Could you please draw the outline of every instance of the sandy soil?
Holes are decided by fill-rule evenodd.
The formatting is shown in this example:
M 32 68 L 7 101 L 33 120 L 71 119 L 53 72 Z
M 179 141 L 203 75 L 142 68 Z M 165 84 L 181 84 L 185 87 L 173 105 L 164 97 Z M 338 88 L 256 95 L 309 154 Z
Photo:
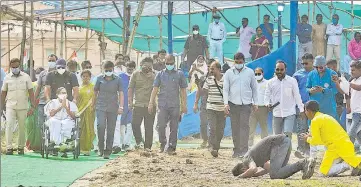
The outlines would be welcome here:
M 207 149 L 177 149 L 177 155 L 172 156 L 154 151 L 151 153 L 147 153 L 140 151 L 129 152 L 125 157 L 120 157 L 109 162 L 105 165 L 87 174 L 73 183 L 72 187 L 95 186 L 152 186 L 156 187 L 179 186 L 200 186 L 245 186 L 249 187 L 258 186 L 276 187 L 283 186 L 310 186 L 314 187 L 345 186 L 351 187 L 356 186 L 361 186 L 361 184 L 357 177 L 349 177 L 347 172 L 343 176 L 332 178 L 328 178 L 324 177 L 317 171 L 310 180 L 302 180 L 300 172 L 288 179 L 284 180 L 270 180 L 268 174 L 262 177 L 249 179 L 242 179 L 235 177 L 231 174 L 231 170 L 238 160 L 231 158 L 232 153 L 232 149 L 221 149 L 219 158 L 213 158 Z M 291 163 L 297 161 L 292 152 Z

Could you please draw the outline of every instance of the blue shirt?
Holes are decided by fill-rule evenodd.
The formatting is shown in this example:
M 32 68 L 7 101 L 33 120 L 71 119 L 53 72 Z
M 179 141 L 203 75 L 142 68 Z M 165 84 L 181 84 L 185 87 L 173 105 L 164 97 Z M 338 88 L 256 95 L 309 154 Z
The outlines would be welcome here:
M 128 88 L 129 86 L 130 76 L 123 72 L 119 74 L 119 78 L 120 77 L 122 82 L 122 86 L 124 98 L 124 102 L 123 113 L 121 119 L 121 125 L 125 125 L 131 123 L 132 119 L 132 110 L 129 110 L 128 105 Z
M 3 82 L 6 75 L 6 74 L 3 68 L 1 68 L 0 73 L 1 74 L 0 77 L 0 89 L 2 86 Z
M 304 44 L 305 43 L 311 42 L 312 26 L 310 24 L 306 24 L 298 23 L 297 26 L 296 33 L 298 37 L 300 43 Z
M 260 26 L 259 26 L 262 30 L 262 34 L 266 37 L 269 42 L 270 46 L 270 49 L 273 49 L 273 37 L 272 35 L 274 31 L 274 25 L 272 23 L 268 23 L 268 25 L 270 29 L 273 32 L 271 33 L 269 32 L 265 25 L 266 24 L 260 24 Z
M 187 84 L 186 79 L 182 71 L 176 70 L 163 70 L 159 72 L 158 72 L 155 78 L 153 85 L 153 87 L 159 87 L 158 100 L 158 106 L 164 108 L 180 107 L 180 101 L 179 97 L 180 93 L 180 89 L 184 89 L 187 88 Z
M 314 100 L 318 102 L 320 106 L 320 112 L 332 116 L 336 119 L 337 119 L 336 105 L 335 96 L 338 92 L 338 91 L 335 84 L 332 80 L 332 75 L 336 75 L 337 77 L 337 73 L 332 70 L 328 68 L 326 68 L 325 72 L 323 76 L 324 77 L 320 77 L 317 71 L 318 70 L 314 70 L 309 73 L 306 87 L 307 87 L 308 92 L 312 87 L 319 86 L 323 88 L 324 88 L 324 92 L 310 94 L 310 100 Z
M 304 69 L 301 69 L 294 73 L 293 77 L 296 79 L 298 84 L 299 90 L 301 97 L 303 103 L 307 103 L 305 102 L 309 101 L 309 93 L 306 87 L 308 76 L 310 72 L 308 72 Z
M 105 79 L 105 75 L 100 75 L 99 77 L 98 75 L 94 89 L 94 90 L 99 92 L 98 93 L 96 104 L 96 110 L 102 111 L 105 112 L 117 113 L 118 112 L 119 104 L 119 98 L 118 96 L 119 92 L 123 92 L 123 88 L 121 78 L 115 75 L 112 75 L 113 80 L 107 80 Z

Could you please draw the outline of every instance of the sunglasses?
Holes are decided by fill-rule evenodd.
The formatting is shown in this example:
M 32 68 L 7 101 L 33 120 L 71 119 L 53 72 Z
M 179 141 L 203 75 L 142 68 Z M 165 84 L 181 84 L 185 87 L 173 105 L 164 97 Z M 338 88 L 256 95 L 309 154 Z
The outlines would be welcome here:
M 92 66 L 86 66 L 85 69 L 92 69 Z
M 174 63 L 166 63 L 166 65 L 174 65 Z
M 113 72 L 113 70 L 105 70 L 105 72 Z
M 278 72 L 282 72 L 286 69 L 277 68 L 276 67 L 276 71 Z
M 57 69 L 65 69 L 65 67 L 57 67 Z
M 255 73 L 256 76 L 258 76 L 262 75 L 262 73 Z
M 308 63 L 300 63 L 303 65 L 308 65 Z

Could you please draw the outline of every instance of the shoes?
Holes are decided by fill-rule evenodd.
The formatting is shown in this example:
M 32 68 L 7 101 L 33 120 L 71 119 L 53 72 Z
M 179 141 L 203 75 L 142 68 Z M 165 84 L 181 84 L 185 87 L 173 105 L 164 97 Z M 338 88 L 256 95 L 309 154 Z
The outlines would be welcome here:
M 130 150 L 130 145 L 125 144 L 125 145 L 122 146 L 124 147 L 123 150 L 126 151 Z
M 200 146 L 200 148 L 207 148 L 208 141 L 207 143 L 207 141 L 203 141 L 203 142 Z
M 24 155 L 24 149 L 20 149 L 19 147 L 18 151 L 18 155 Z
M 361 164 L 357 166 L 357 167 L 352 169 L 351 176 L 360 176 L 361 174 Z
M 314 169 L 316 165 L 316 160 L 313 158 L 306 158 L 304 163 L 303 170 L 303 174 L 302 179 L 307 179 L 311 178 L 314 172 Z
M 172 156 L 176 155 L 176 153 L 174 149 L 168 149 L 167 151 L 168 155 Z
M 121 152 L 121 148 L 117 146 L 113 147 L 113 154 L 119 154 L 117 153 Z
M 68 158 L 67 154 L 68 153 L 64 152 L 61 157 L 64 158 Z
M 300 151 L 298 151 L 298 150 L 294 152 L 294 156 L 300 159 L 304 159 L 305 158 L 304 154 Z
M 6 155 L 13 155 L 13 149 L 7 149 Z
M 147 148 L 145 148 L 144 151 L 147 152 L 151 152 L 151 149 Z
M 55 148 L 52 153 L 52 156 L 58 156 L 58 152 Z
M 217 158 L 218 156 L 218 151 L 217 150 L 213 150 L 212 149 L 211 154 L 214 158 Z
M 110 157 L 110 151 L 104 151 L 103 159 L 104 158 L 105 159 L 109 159 Z

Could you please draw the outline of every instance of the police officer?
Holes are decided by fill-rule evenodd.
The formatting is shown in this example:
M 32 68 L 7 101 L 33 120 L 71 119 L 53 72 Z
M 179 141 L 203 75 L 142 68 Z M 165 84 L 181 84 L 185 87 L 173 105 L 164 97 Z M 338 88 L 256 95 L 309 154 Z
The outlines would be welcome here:
M 220 17 L 218 14 L 214 14 L 213 16 L 214 22 L 210 23 L 207 36 L 210 46 L 210 58 L 218 57 L 219 61 L 220 64 L 223 65 L 223 43 L 225 42 L 227 35 L 226 29 L 224 24 L 220 22 Z

